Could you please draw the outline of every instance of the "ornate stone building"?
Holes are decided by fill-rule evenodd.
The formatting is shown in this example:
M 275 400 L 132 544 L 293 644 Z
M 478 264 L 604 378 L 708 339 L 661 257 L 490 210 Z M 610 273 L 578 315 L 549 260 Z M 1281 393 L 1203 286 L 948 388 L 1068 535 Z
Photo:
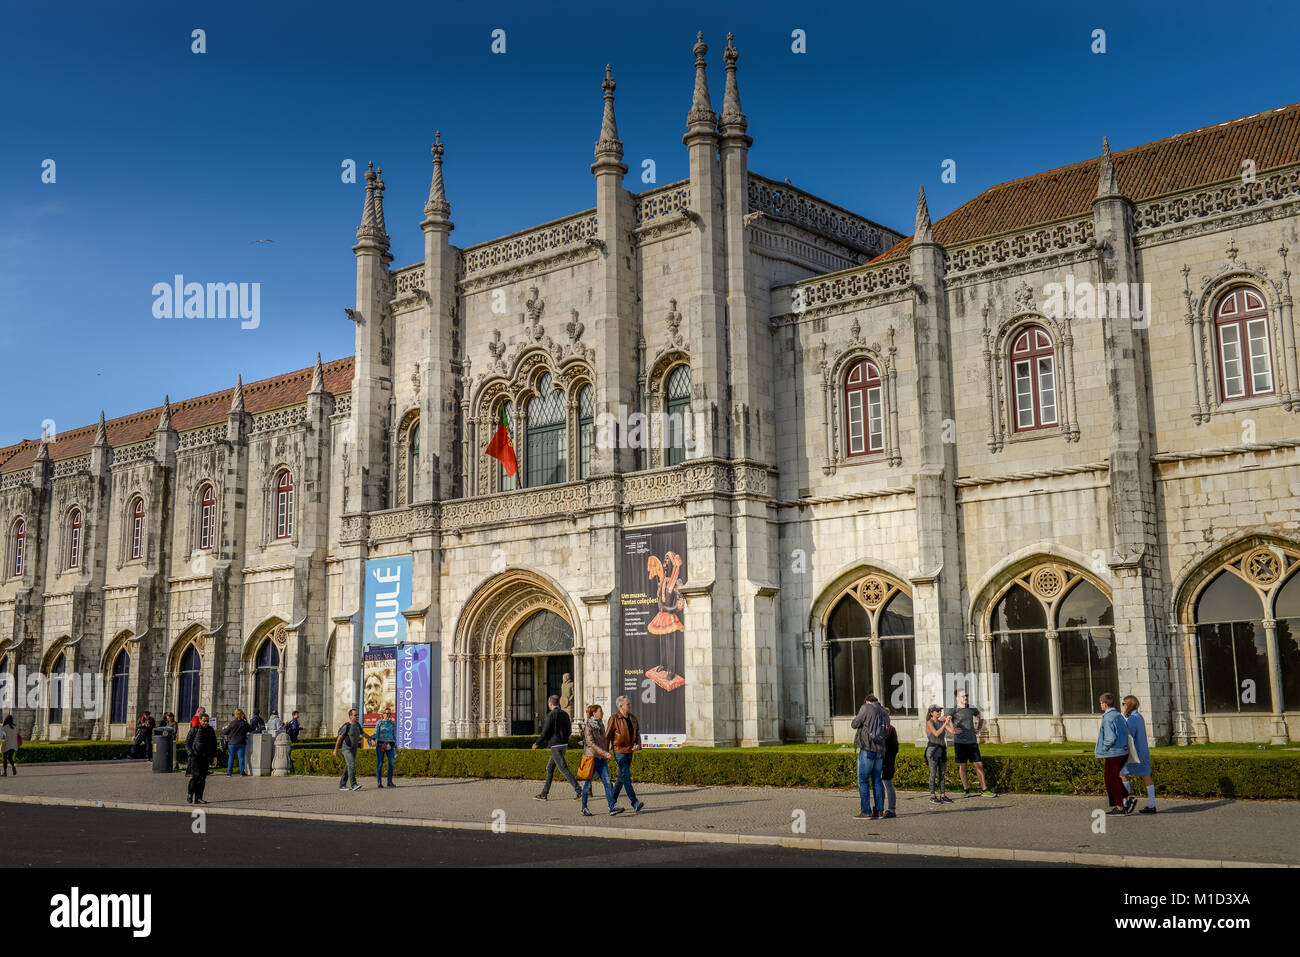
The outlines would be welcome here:
M 748 169 L 750 142 L 729 38 L 722 112 L 712 108 L 701 38 L 684 138 L 690 178 L 637 194 L 627 191 L 609 68 L 593 166 L 595 207 L 478 246 L 454 247 L 440 138 L 435 144 L 421 262 L 392 268 L 380 171 L 370 171 L 356 246 L 355 357 L 0 450 L 0 670 L 99 676 L 103 712 L 18 705 L 19 724 L 35 736 L 125 736 L 139 710 L 299 708 L 312 730 L 333 728 L 360 693 L 364 562 L 389 555 L 414 557 L 414 597 L 405 613 L 408 642 L 438 642 L 443 735 L 474 736 L 527 730 L 569 672 L 577 707 L 612 699 L 618 670 L 620 542 L 626 530 L 681 523 L 686 527 L 686 729 L 689 743 L 720 745 L 850 739 L 848 716 L 873 687 L 914 734 L 916 712 L 958 678 L 984 699 L 993 740 L 1092 739 L 1100 691 L 1137 694 L 1157 739 L 1285 741 L 1300 709 L 1300 383 L 1288 262 L 1300 219 L 1300 106 L 1284 107 L 993 187 L 932 225 L 922 192 L 911 238 Z M 654 432 L 647 448 L 627 425 L 633 412 L 686 416 L 702 428 Z M 505 408 L 521 467 L 511 479 L 485 451 Z

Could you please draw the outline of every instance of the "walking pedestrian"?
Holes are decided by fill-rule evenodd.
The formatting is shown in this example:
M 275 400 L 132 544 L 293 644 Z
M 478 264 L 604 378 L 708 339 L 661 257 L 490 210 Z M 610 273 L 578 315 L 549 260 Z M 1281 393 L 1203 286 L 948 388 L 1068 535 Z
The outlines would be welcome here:
M 264 732 L 266 728 L 266 724 L 259 712 L 255 707 L 252 718 L 249 721 L 251 733 L 259 734 Z
M 270 716 L 267 720 L 266 725 L 266 732 L 271 735 L 273 741 L 285 727 L 284 723 L 276 710 L 272 710 Z
M 896 759 L 899 748 L 899 743 L 896 729 L 891 723 L 888 728 L 882 763 L 881 777 L 887 802 L 887 809 L 883 815 L 884 818 L 896 818 L 896 792 L 893 782 Z M 887 715 L 889 709 L 884 709 Z
M 1129 735 L 1132 737 L 1138 761 L 1126 763 L 1121 773 L 1129 778 L 1141 777 L 1146 787 L 1147 805 L 1138 812 L 1142 814 L 1157 814 L 1155 799 L 1155 788 L 1151 774 L 1149 749 L 1145 721 L 1140 711 L 1140 702 L 1135 696 L 1129 695 L 1124 698 L 1121 703 Z M 1130 780 L 1125 780 L 1125 787 L 1129 794 L 1125 808 L 1131 813 L 1136 801 Z
M 965 797 L 970 797 L 972 793 L 968 783 L 967 764 L 973 764 L 979 783 L 979 795 L 995 798 L 996 794 L 987 785 L 978 743 L 978 736 L 984 725 L 980 710 L 969 705 L 969 696 L 965 688 L 956 692 L 956 706 L 948 711 L 949 722 L 956 730 L 954 734 L 954 750 L 960 779 Z
M 210 717 L 205 713 L 197 717 L 199 723 L 190 729 L 186 741 L 186 750 L 188 757 L 187 772 L 187 802 L 194 804 L 205 804 L 204 793 L 209 766 L 216 762 L 217 750 L 217 741 L 215 731 L 210 725 Z
M 638 812 L 643 809 L 644 803 L 638 800 L 632 785 L 631 768 L 633 754 L 642 747 L 638 721 L 630 711 L 629 698 L 624 695 L 617 699 L 615 713 L 611 716 L 607 732 L 608 743 L 618 768 L 618 778 L 614 786 L 610 804 L 616 803 L 620 790 L 626 789 L 633 811 Z
M 593 780 L 599 776 L 611 816 L 623 813 L 624 809 L 615 805 L 609 774 L 608 765 L 611 755 L 607 749 L 606 732 L 603 722 L 603 709 L 598 705 L 588 705 L 586 712 L 587 716 L 582 728 L 583 750 L 584 762 L 587 757 L 592 758 L 591 772 L 585 780 L 581 792 L 581 812 L 583 816 L 593 816 L 587 806 Z
M 874 694 L 868 694 L 850 726 L 856 731 L 854 743 L 858 753 L 858 784 L 860 800 L 860 812 L 854 817 L 865 819 L 880 819 L 884 812 L 884 799 L 882 773 L 883 758 L 890 720 Z M 874 794 L 874 810 L 871 802 Z
M 291 742 L 297 742 L 301 729 L 301 725 L 299 719 L 299 712 L 295 710 L 292 714 L 290 722 L 285 726 L 290 736 Z
M 942 708 L 937 704 L 931 706 L 927 711 L 925 727 L 927 739 L 925 758 L 929 771 L 930 804 L 937 805 L 954 802 L 946 794 L 947 751 L 945 733 L 957 734 L 948 716 L 944 714 Z M 936 794 L 936 779 L 938 783 L 938 791 Z
M 15 758 L 16 750 L 21 746 L 21 738 L 15 726 L 12 714 L 5 716 L 3 723 L 0 727 L 0 750 L 3 760 L 3 776 L 8 776 L 11 767 L 15 776 L 17 775 Z
M 374 736 L 377 754 L 376 761 L 376 771 L 378 787 L 383 788 L 382 774 L 385 758 L 388 762 L 387 784 L 390 788 L 394 787 L 393 774 L 396 752 L 396 743 L 395 724 L 392 710 L 386 710 L 376 725 Z
M 250 731 L 250 726 L 245 717 L 245 713 L 240 709 L 236 709 L 234 718 L 226 727 L 224 732 L 229 755 L 228 762 L 228 776 L 233 775 L 233 768 L 238 765 L 241 776 L 246 776 L 248 764 L 247 757 L 247 737 Z
M 544 785 L 540 793 L 535 796 L 536 800 L 547 801 L 556 768 L 573 786 L 575 799 L 581 798 L 582 790 L 566 763 L 565 758 L 571 732 L 571 721 L 567 712 L 560 707 L 560 695 L 551 695 L 547 700 L 548 713 L 544 721 L 538 741 L 532 745 L 532 750 L 537 750 L 539 746 L 549 748 L 550 756 L 546 768 L 546 775 Z
M 339 729 L 333 753 L 336 757 L 342 747 L 345 766 L 340 782 L 339 790 L 358 790 L 362 786 L 356 782 L 355 770 L 356 754 L 365 733 L 358 720 L 358 712 L 355 708 L 348 711 L 348 720 Z
M 1107 691 L 1098 698 L 1102 713 L 1095 756 L 1104 760 L 1104 775 L 1109 805 L 1108 815 L 1119 815 L 1127 813 L 1131 808 L 1126 807 L 1125 792 L 1121 778 L 1121 770 L 1128 761 L 1128 727 L 1123 716 L 1115 707 L 1115 696 Z

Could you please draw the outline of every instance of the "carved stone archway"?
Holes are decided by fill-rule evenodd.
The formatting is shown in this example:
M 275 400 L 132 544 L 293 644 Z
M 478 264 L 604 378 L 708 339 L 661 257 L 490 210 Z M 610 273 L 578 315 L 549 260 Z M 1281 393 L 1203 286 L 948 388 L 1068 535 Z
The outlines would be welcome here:
M 483 582 L 466 603 L 457 625 L 450 660 L 452 679 L 452 701 L 451 730 L 455 737 L 501 736 L 509 732 L 508 699 L 510 644 L 518 628 L 538 610 L 553 611 L 573 629 L 575 711 L 581 715 L 584 707 L 583 644 L 577 616 L 562 589 L 548 578 L 530 569 L 507 569 Z

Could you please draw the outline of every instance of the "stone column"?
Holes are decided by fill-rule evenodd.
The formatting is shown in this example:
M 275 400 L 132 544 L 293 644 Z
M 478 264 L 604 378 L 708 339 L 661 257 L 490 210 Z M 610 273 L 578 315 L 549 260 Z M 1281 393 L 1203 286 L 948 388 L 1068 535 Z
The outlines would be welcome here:
M 1188 623 L 1183 625 L 1185 642 L 1187 650 L 1191 679 L 1189 690 L 1189 704 L 1192 715 L 1193 727 L 1193 743 L 1205 743 L 1209 741 L 1208 731 L 1205 719 L 1201 694 L 1202 684 L 1199 651 L 1199 636 L 1194 624 Z
M 995 701 L 998 692 L 994 680 L 995 676 L 993 661 L 993 636 L 986 633 L 981 636 L 981 679 L 984 684 L 984 691 L 981 696 L 987 701 Z M 985 732 L 987 742 L 995 744 L 1001 743 L 999 720 L 996 714 L 987 720 Z
M 1049 743 L 1058 744 L 1065 742 L 1065 731 L 1063 723 L 1060 640 L 1058 631 L 1048 628 L 1046 639 L 1048 643 L 1052 714 Z
M 1280 745 L 1289 744 L 1288 730 L 1284 715 L 1286 704 L 1283 690 L 1280 655 L 1277 639 L 1277 623 L 1275 619 L 1267 618 L 1262 621 L 1265 632 L 1267 656 L 1269 669 L 1271 704 L 1272 711 L 1271 718 L 1270 744 Z

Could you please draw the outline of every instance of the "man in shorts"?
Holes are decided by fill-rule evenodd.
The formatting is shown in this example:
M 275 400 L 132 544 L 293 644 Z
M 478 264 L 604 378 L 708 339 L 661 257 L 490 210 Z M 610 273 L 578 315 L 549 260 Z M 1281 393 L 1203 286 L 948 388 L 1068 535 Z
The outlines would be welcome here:
M 967 690 L 961 689 L 956 692 L 956 707 L 948 710 L 952 725 L 957 729 L 954 739 L 955 756 L 965 797 L 970 797 L 972 793 L 968 785 L 967 764 L 973 764 L 978 777 L 981 796 L 992 797 L 997 796 L 987 785 L 978 743 L 978 735 L 984 725 L 980 710 L 970 706 Z

